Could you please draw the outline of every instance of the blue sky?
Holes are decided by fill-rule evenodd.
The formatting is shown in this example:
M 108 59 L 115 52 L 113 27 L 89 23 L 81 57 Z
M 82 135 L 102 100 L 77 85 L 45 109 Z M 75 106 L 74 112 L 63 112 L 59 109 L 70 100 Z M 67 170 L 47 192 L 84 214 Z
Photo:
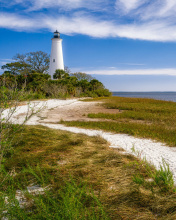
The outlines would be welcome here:
M 176 1 L 174 0 L 104 0 L 18 0 L 0 0 L 0 65 L 7 63 L 12 61 L 12 57 L 17 53 L 23 53 L 41 50 L 50 53 L 52 32 L 58 29 L 63 39 L 63 44 L 64 62 L 73 72 L 80 71 L 85 72 L 92 75 L 103 82 L 107 88 L 113 91 L 176 91 Z

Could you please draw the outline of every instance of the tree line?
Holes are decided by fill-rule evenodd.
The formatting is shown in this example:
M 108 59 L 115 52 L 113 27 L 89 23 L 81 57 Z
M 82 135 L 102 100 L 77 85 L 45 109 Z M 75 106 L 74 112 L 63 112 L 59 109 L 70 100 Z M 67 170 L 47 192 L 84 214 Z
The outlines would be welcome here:
M 7 95 L 9 90 L 15 89 L 24 91 L 24 99 L 33 98 L 35 99 L 40 98 L 50 98 L 73 97 L 82 97 L 86 96 L 95 97 L 105 96 L 109 96 L 112 94 L 104 86 L 101 82 L 89 75 L 85 73 L 79 72 L 75 73 L 71 73 L 69 69 L 61 70 L 57 69 L 53 76 L 54 80 L 53 81 L 48 73 L 49 67 L 49 56 L 47 53 L 40 51 L 23 54 L 18 54 L 13 58 L 14 62 L 8 63 L 0 67 L 5 71 L 0 77 L 0 83 L 1 87 L 5 88 Z

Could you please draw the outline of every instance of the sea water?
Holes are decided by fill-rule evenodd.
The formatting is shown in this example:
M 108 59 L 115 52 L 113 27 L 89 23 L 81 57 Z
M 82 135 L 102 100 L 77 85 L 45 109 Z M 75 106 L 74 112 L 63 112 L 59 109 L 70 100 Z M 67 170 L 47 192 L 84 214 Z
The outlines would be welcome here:
M 113 96 L 126 97 L 143 98 L 150 98 L 154 99 L 159 100 L 171 101 L 176 102 L 176 92 L 112 92 L 112 94 Z

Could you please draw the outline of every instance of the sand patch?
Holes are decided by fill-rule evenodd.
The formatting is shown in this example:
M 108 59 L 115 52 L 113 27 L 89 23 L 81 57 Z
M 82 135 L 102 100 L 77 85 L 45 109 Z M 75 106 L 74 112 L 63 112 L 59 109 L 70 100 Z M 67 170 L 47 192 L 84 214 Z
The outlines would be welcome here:
M 45 110 L 47 111 L 42 111 L 39 115 L 40 119 L 39 122 L 46 123 L 59 123 L 61 120 L 68 121 L 108 121 L 110 120 L 102 119 L 92 119 L 87 117 L 88 114 L 91 113 L 100 113 L 117 114 L 121 112 L 117 109 L 107 109 L 100 103 L 102 102 L 77 102 L 66 106 L 65 105 L 57 106 L 58 107 L 50 110 L 51 111 Z

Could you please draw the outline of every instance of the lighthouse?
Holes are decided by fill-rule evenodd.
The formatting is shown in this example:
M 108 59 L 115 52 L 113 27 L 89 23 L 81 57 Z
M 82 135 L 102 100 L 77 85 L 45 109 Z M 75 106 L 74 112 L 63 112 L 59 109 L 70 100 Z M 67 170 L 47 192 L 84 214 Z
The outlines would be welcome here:
M 52 42 L 52 45 L 51 50 L 50 59 L 49 74 L 51 75 L 51 79 L 53 79 L 53 76 L 56 70 L 56 69 L 60 69 L 64 70 L 63 52 L 62 49 L 62 39 L 60 37 L 60 33 L 56 30 L 54 33 L 54 35 L 52 39 L 51 38 Z

